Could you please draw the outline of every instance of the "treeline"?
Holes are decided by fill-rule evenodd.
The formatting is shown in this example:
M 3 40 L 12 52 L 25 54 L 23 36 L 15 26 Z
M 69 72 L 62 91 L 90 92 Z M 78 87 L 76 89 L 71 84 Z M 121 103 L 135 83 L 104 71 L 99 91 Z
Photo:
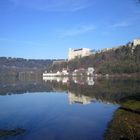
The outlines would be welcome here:
M 9 70 L 7 69 L 14 70 L 21 70 L 32 69 L 36 70 L 34 69 L 39 69 L 44 70 L 51 66 L 53 62 L 53 60 L 42 60 L 28 59 L 18 58 L 4 57 L 0 57 L 0 71 Z
M 140 46 L 131 46 L 127 45 L 125 46 L 119 46 L 121 47 L 111 49 L 107 51 L 101 51 L 89 56 L 81 58 L 77 58 L 68 62 L 63 63 L 61 64 L 53 65 L 51 68 L 56 71 L 58 70 L 62 70 L 64 68 L 69 68 L 70 71 L 72 71 L 75 69 L 83 68 L 94 67 L 95 68 L 95 72 L 99 74 L 112 74 L 119 73 L 117 74 L 124 73 L 136 73 L 140 72 Z

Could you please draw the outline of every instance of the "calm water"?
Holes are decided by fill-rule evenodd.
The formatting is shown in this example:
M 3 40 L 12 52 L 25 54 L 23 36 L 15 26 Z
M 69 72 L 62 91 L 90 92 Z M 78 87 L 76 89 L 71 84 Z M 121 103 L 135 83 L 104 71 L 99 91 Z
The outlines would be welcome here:
M 87 79 L 70 79 L 72 80 L 66 78 L 48 79 L 41 80 L 41 78 L 33 78 L 25 79 L 20 77 L 20 79 L 4 80 L 1 81 L 0 86 L 0 130 L 13 130 L 19 128 L 23 129 L 26 131 L 16 136 L 6 135 L 0 138 L 0 139 L 5 140 L 70 140 L 100 140 L 104 139 L 104 136 L 108 126 L 113 117 L 114 112 L 118 109 L 120 105 L 119 103 L 121 99 L 125 97 L 139 92 L 139 81 L 123 80 L 109 80 L 103 79 L 97 80 L 93 80 L 93 78 Z

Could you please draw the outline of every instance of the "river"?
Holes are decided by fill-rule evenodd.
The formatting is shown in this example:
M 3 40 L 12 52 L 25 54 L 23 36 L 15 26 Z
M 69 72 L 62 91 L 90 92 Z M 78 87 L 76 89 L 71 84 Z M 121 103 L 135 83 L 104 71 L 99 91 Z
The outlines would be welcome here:
M 0 140 L 96 140 L 111 139 L 132 138 L 137 139 L 140 135 L 140 131 L 139 121 L 140 117 L 139 112 L 139 104 L 140 86 L 139 88 L 140 81 L 139 79 L 131 78 L 110 78 L 95 78 L 91 77 L 77 78 L 76 77 L 70 78 L 65 77 L 49 78 L 44 78 L 30 74 L 24 74 L 14 77 L 0 78 L 1 82 L 0 83 Z M 133 96 L 133 101 L 136 101 L 136 112 L 130 111 L 125 112 L 125 114 L 130 113 L 124 117 L 128 119 L 127 123 L 136 128 L 129 133 L 129 127 L 123 127 L 125 121 L 122 120 L 122 124 L 115 123 L 120 120 L 120 114 L 118 115 L 120 108 L 126 101 L 126 99 L 132 99 Z M 122 128 L 127 131 L 122 133 L 117 131 Z M 131 123 L 129 120 L 129 116 L 131 116 Z M 116 132 L 119 132 L 114 134 L 114 127 Z

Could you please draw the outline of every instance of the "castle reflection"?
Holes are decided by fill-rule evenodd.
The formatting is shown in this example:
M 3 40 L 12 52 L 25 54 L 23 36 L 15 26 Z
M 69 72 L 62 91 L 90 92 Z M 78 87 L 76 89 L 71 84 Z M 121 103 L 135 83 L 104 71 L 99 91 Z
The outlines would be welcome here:
M 111 78 L 113 79 L 99 78 L 95 79 L 94 77 L 44 77 L 42 80 L 42 75 L 41 73 L 29 72 L 21 72 L 16 75 L 13 76 L 13 75 L 5 77 L 0 77 L 0 95 L 20 94 L 27 93 L 34 93 L 38 92 L 42 93 L 47 92 L 56 92 L 60 91 L 64 92 L 68 94 L 68 100 L 70 104 L 78 103 L 83 104 L 88 104 L 94 101 L 96 101 L 103 102 L 107 104 L 111 103 L 115 104 L 119 104 L 124 98 L 137 95 L 139 94 L 140 88 L 139 83 L 140 83 L 139 79 L 131 78 L 124 78 L 120 79 Z
M 106 140 L 123 139 L 140 139 L 140 126 L 139 128 L 140 112 L 140 85 L 139 87 L 140 82 L 139 78 L 135 77 L 136 78 L 106 78 L 98 78 L 96 79 L 92 77 L 46 77 L 42 79 L 42 74 L 33 72 L 21 72 L 16 75 L 0 76 L 0 95 L 24 94 L 29 93 L 51 94 L 56 93 L 65 93 L 68 99 L 68 103 L 72 106 L 76 104 L 81 105 L 86 105 L 90 104 L 94 102 L 100 102 L 106 104 L 117 104 L 119 108 L 116 111 L 105 132 L 104 137 Z
M 93 77 L 83 77 L 85 78 L 81 77 L 43 77 L 43 82 L 44 80 L 47 84 L 47 82 L 51 82 L 53 86 L 54 85 L 56 85 L 52 88 L 56 91 L 60 90 L 59 91 L 61 90 L 59 89 L 55 89 L 57 88 L 56 84 L 53 83 L 55 83 L 60 84 L 60 88 L 64 86 L 65 85 L 67 85 L 67 89 L 68 97 L 69 104 L 73 104 L 77 103 L 82 104 L 90 104 L 93 100 L 93 98 L 89 96 L 80 94 L 81 93 L 76 94 L 75 92 L 71 92 L 70 87 L 71 83 L 75 84 L 76 85 L 90 86 L 94 86 L 95 81 L 94 81 Z
M 75 93 L 69 92 L 68 91 L 68 96 L 69 104 L 79 103 L 80 104 L 89 104 L 94 100 L 92 98 L 88 96 L 82 95 L 78 94 L 80 95 L 75 95 Z

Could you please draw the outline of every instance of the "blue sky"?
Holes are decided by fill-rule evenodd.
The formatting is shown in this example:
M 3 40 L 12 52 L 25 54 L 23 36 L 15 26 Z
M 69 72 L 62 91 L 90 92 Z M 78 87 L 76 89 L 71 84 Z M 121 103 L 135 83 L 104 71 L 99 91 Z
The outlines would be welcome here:
M 135 38 L 140 38 L 140 4 L 135 0 L 0 0 L 0 56 L 13 57 L 29 58 L 40 59 L 67 58 L 68 48 L 80 48 L 84 47 L 93 49 L 98 50 L 104 48 L 108 48 L 124 44 L 131 41 Z

